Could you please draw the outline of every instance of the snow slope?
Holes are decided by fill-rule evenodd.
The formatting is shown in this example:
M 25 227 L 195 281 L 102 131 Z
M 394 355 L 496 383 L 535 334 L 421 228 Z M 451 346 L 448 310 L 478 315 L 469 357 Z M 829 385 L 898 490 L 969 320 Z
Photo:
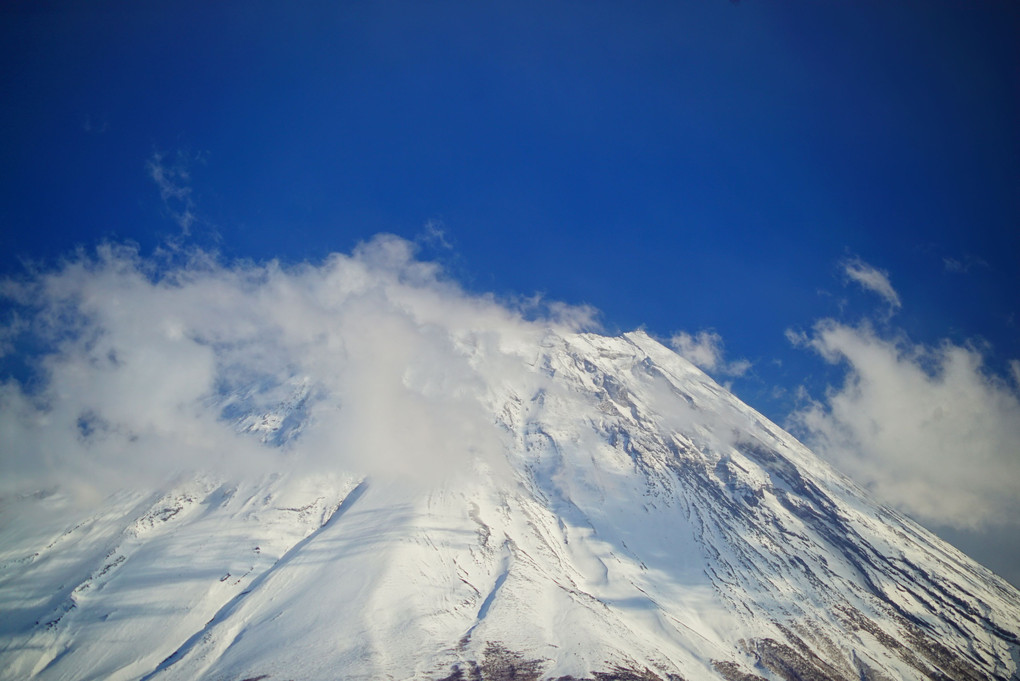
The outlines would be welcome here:
M 79 519 L 60 490 L 1 500 L 0 523 L 0 679 L 560 679 L 1020 679 L 1020 592 L 921 527 L 870 500 L 864 492 L 690 364 L 640 331 L 619 337 L 548 333 L 539 344 L 523 342 L 493 348 L 465 340 L 461 350 L 476 379 L 470 403 L 489 415 L 499 457 L 480 454 L 439 475 L 288 472 L 239 481 L 187 475 L 163 490 L 124 493 L 107 499 L 97 512 Z M 233 427 L 282 452 L 329 412 L 314 408 L 331 397 L 296 378 L 292 396 L 266 411 L 247 393 L 219 397 L 224 427 Z M 406 375 L 425 395 L 437 379 Z

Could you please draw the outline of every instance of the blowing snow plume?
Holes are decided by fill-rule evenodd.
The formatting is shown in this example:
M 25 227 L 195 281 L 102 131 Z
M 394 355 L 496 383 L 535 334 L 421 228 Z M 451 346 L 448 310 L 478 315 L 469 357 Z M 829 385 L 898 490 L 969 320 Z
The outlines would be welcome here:
M 444 475 L 480 460 L 493 467 L 500 462 L 491 419 L 483 408 L 487 386 L 499 383 L 499 373 L 527 358 L 549 328 L 568 329 L 592 321 L 589 309 L 558 306 L 537 322 L 487 296 L 471 296 L 445 278 L 437 265 L 416 260 L 412 243 L 383 234 L 357 247 L 351 255 L 333 254 L 320 265 L 221 264 L 203 252 L 192 252 L 183 265 L 163 266 L 125 246 L 104 244 L 94 257 L 80 254 L 55 269 L 3 284 L 3 295 L 14 305 L 0 334 L 8 360 L 16 347 L 29 357 L 29 379 L 7 378 L 0 386 L 0 426 L 5 442 L 3 485 L 8 488 L 51 484 L 99 486 L 102 490 L 198 468 L 234 474 L 294 466 L 413 476 Z M 274 411 L 284 404 L 289 415 L 237 424 L 237 415 Z M 254 431 L 283 449 L 269 449 L 241 430 Z

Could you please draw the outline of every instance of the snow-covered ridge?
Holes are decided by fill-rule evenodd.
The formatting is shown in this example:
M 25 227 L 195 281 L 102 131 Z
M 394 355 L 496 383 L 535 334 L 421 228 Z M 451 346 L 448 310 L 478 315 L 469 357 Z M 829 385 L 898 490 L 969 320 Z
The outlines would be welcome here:
M 498 441 L 501 460 L 479 456 L 435 481 L 338 471 L 333 475 L 292 472 L 245 481 L 191 477 L 165 489 L 112 496 L 93 516 L 69 519 L 58 494 L 3 499 L 0 518 L 0 679 L 569 679 L 1016 679 L 1020 647 L 1020 593 L 913 522 L 875 504 L 863 491 L 689 363 L 641 332 L 613 338 L 589 334 L 549 334 L 539 343 L 482 351 L 466 340 L 460 349 L 472 369 L 470 401 L 490 415 L 492 430 L 478 442 Z M 267 446 L 287 447 L 331 412 L 314 408 L 331 397 L 303 377 L 269 397 L 254 389 L 227 395 L 215 406 L 227 426 L 249 433 Z M 404 377 L 424 394 L 445 387 L 444 378 L 419 372 Z

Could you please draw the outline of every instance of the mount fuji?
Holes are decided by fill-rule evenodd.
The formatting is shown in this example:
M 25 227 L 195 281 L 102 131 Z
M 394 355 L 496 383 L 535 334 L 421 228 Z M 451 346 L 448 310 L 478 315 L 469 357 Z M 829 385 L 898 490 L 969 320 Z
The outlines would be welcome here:
M 289 470 L 288 452 L 323 420 L 351 410 L 362 419 L 377 396 L 337 402 L 308 375 L 269 390 L 257 381 L 222 391 L 206 406 L 241 437 L 278 452 L 278 471 L 242 479 L 208 474 L 183 475 L 167 486 L 113 494 L 85 516 L 60 488 L 3 498 L 0 571 L 0 679 L 285 680 L 324 679 L 555 679 L 698 680 L 1019 679 L 1020 592 L 913 522 L 871 500 L 865 492 L 678 355 L 640 331 L 617 337 L 547 330 L 537 343 L 461 339 L 459 351 L 477 379 L 473 393 L 462 397 L 466 422 L 483 412 L 492 428 L 484 434 L 453 425 L 445 431 L 469 452 L 446 461 L 423 460 L 397 474 Z M 402 367 L 402 381 L 420 396 L 451 389 L 444 372 Z M 399 431 L 409 425 L 399 419 L 375 426 Z M 414 447 L 414 441 L 382 439 L 378 443 Z

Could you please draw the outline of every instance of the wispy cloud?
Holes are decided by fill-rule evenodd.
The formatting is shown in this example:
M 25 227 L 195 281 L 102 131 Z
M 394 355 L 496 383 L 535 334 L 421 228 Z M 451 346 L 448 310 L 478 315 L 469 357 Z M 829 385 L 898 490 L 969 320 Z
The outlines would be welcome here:
M 501 303 L 488 296 L 471 296 L 446 278 L 437 264 L 417 260 L 413 243 L 391 236 L 379 236 L 348 254 L 334 254 L 321 263 L 286 267 L 277 263 L 224 265 L 200 251 L 193 251 L 178 266 L 143 258 L 128 247 L 109 245 L 21 281 L 0 282 L 0 292 L 20 310 L 17 322 L 0 330 L 8 350 L 15 337 L 38 350 L 29 358 L 40 377 L 27 385 L 12 379 L 0 383 L 0 431 L 3 435 L 4 467 L 0 488 L 54 482 L 114 486 L 194 468 L 257 473 L 281 465 L 429 478 L 454 472 L 480 459 L 495 468 L 505 459 L 486 401 L 507 371 L 517 376 L 550 330 L 564 331 L 591 320 L 590 309 L 546 304 L 544 316 Z M 264 446 L 255 438 L 237 432 L 230 415 L 243 411 L 268 412 L 302 394 L 303 428 L 283 451 Z
M 960 259 L 949 257 L 943 257 L 943 264 L 946 272 L 957 273 L 967 273 L 974 267 L 988 268 L 988 263 L 979 257 L 969 254 L 967 254 Z
M 738 377 L 744 375 L 752 366 L 751 362 L 745 359 L 727 362 L 724 357 L 725 353 L 723 339 L 718 333 L 712 330 L 702 330 L 695 335 L 682 331 L 675 333 L 670 339 L 670 344 L 677 353 L 697 366 L 710 373 L 716 373 L 727 376 Z
M 188 156 L 179 151 L 171 162 L 161 153 L 155 151 L 146 164 L 146 169 L 158 188 L 164 206 L 174 221 L 179 225 L 183 236 L 188 236 L 192 227 L 196 220 L 195 205 L 193 200 Z
M 843 272 L 847 277 L 867 290 L 879 295 L 889 306 L 891 311 L 901 308 L 900 297 L 892 285 L 887 272 L 878 269 L 864 262 L 857 257 L 843 261 L 842 266 Z
M 444 223 L 440 220 L 434 219 L 429 219 L 425 224 L 419 237 L 419 240 L 426 244 L 439 248 L 449 250 L 454 247 L 448 238 Z
M 976 528 L 998 524 L 1015 524 L 1020 518 L 1020 405 L 1016 386 L 985 371 L 981 350 L 944 341 L 935 348 L 910 342 L 905 336 L 882 338 L 870 324 L 848 325 L 828 319 L 818 322 L 810 334 L 787 334 L 792 341 L 815 351 L 829 363 L 846 365 L 847 371 L 842 387 L 830 388 L 823 400 L 810 400 L 791 417 L 791 423 L 815 449 L 888 502 L 924 521 L 960 528 Z M 1020 372 L 1020 366 L 1014 361 L 1014 372 Z
M 107 132 L 109 128 L 109 121 L 105 116 L 99 117 L 94 117 L 90 115 L 86 115 L 82 121 L 82 130 L 87 133 L 92 134 L 103 134 Z

